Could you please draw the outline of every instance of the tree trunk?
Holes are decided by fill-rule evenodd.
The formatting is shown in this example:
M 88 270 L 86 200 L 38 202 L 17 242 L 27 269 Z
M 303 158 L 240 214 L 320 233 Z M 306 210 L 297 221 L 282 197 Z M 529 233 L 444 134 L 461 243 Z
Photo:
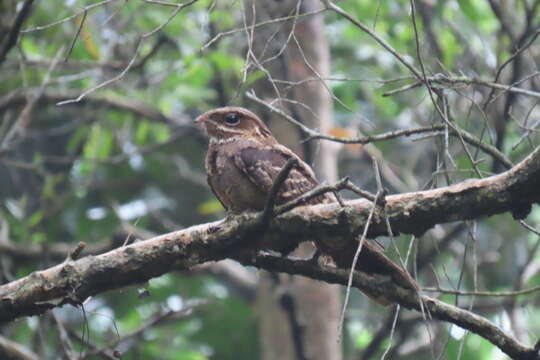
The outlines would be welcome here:
M 286 100 L 276 102 L 285 111 L 308 126 L 320 129 L 324 133 L 332 126 L 332 97 L 318 77 L 327 78 L 330 73 L 330 62 L 329 47 L 323 32 L 324 27 L 322 14 L 256 29 L 252 41 L 252 49 L 256 60 L 250 59 L 253 67 L 263 66 L 271 75 L 255 83 L 256 94 L 263 99 L 271 101 L 279 97 Z M 269 360 L 279 359 L 342 360 L 342 353 L 337 334 L 340 308 L 339 287 L 314 281 L 304 277 L 262 273 L 258 296 L 258 307 L 260 319 L 260 330 L 262 359 Z M 280 142 L 289 147 L 311 164 L 316 163 L 315 167 L 319 180 L 337 180 L 337 153 L 339 146 L 332 143 L 303 143 L 299 128 L 262 107 L 258 111 L 267 122 Z M 252 24 L 254 18 L 258 22 L 315 10 L 321 4 L 316 1 L 282 1 L 278 2 L 268 1 L 249 3 L 246 7 L 248 25 Z M 309 257 L 314 253 L 314 246 L 305 242 L 294 256 Z M 279 83 L 272 83 L 272 79 L 296 82 L 315 78 L 299 85 L 290 86 Z M 303 105 L 292 105 L 287 99 Z

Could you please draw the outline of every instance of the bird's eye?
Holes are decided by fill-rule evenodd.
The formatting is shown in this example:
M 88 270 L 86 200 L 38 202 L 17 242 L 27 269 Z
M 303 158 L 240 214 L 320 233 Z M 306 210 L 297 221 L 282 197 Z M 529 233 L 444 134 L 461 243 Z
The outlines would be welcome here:
M 237 125 L 240 121 L 240 115 L 236 113 L 230 113 L 225 116 L 225 122 L 229 125 Z

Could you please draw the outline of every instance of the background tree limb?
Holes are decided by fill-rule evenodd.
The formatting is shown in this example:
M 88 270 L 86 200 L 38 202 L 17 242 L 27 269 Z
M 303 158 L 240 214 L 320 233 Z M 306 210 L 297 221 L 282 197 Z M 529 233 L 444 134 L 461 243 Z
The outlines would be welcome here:
M 80 305 L 88 297 L 105 291 L 139 283 L 176 269 L 188 270 L 195 265 L 228 257 L 236 257 L 240 248 L 252 247 L 279 250 L 285 241 L 289 247 L 291 241 L 299 243 L 313 238 L 337 249 L 346 249 L 354 235 L 361 229 L 371 207 L 367 199 L 349 201 L 344 209 L 335 204 L 328 204 L 297 208 L 276 218 L 266 233 L 257 232 L 261 214 L 244 214 L 216 222 L 199 225 L 119 248 L 97 256 L 88 256 L 76 261 L 68 261 L 4 285 L 0 287 L 0 321 L 5 322 L 24 316 L 34 315 L 64 304 Z M 484 179 L 469 180 L 451 186 L 425 191 L 387 196 L 387 213 L 394 232 L 418 234 L 439 223 L 471 219 L 507 212 L 522 218 L 533 204 L 540 202 L 540 147 L 507 172 Z M 484 337 L 515 358 L 530 356 L 534 350 L 518 343 L 482 317 L 423 295 L 422 300 L 427 306 L 430 314 L 436 318 L 454 323 Z M 406 307 L 420 309 L 415 293 L 397 288 L 394 284 L 381 285 L 376 283 L 372 277 L 358 273 L 354 286 L 369 294 L 387 296 Z M 378 213 L 372 222 L 370 237 L 387 233 L 385 219 Z M 273 270 L 291 272 L 286 259 L 270 258 Z M 327 281 L 325 273 L 312 263 L 313 274 L 298 273 Z M 347 270 L 330 269 L 332 273 L 346 281 Z M 253 262 L 243 259 L 246 263 L 262 267 L 262 260 Z M 347 217 L 348 226 L 344 226 L 343 216 Z

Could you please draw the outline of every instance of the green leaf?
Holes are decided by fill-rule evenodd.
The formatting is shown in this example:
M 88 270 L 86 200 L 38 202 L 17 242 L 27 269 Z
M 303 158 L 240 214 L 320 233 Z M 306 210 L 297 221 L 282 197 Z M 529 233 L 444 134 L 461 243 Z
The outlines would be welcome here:
M 152 135 L 158 143 L 165 142 L 170 139 L 170 131 L 169 127 L 163 124 L 154 124 L 150 129 L 150 131 Z
M 24 36 L 26 37 L 22 37 L 21 42 L 21 46 L 24 52 L 28 55 L 30 55 L 37 58 L 41 58 L 43 56 L 42 51 L 31 38 Z
M 373 336 L 370 332 L 366 330 L 362 330 L 356 337 L 355 342 L 356 347 L 362 349 L 366 347 L 372 340 Z
M 202 215 L 208 215 L 215 214 L 222 211 L 224 209 L 222 205 L 218 200 L 215 199 L 204 202 L 197 207 L 197 212 Z
M 464 14 L 472 21 L 477 22 L 480 18 L 480 16 L 478 11 L 473 3 L 475 1 L 469 0 L 458 0 L 459 5 Z
M 37 210 L 28 220 L 28 226 L 33 227 L 40 223 L 43 218 L 44 214 L 45 213 L 41 210 Z
M 90 159 L 104 159 L 110 154 L 113 142 L 111 131 L 107 129 L 98 124 L 94 124 L 91 129 L 90 134 L 86 143 L 84 149 L 83 153 L 85 158 Z
M 87 126 L 80 126 L 70 138 L 67 144 L 66 149 L 68 153 L 72 154 L 76 152 L 76 151 L 83 142 L 88 135 L 88 131 L 89 131 Z
M 139 145 L 141 145 L 145 144 L 149 132 L 150 126 L 150 125 L 149 121 L 143 120 L 138 125 L 135 137 L 135 143 Z
M 31 235 L 31 241 L 34 243 L 40 244 L 45 242 L 46 238 L 46 237 L 45 233 L 41 232 L 36 232 Z

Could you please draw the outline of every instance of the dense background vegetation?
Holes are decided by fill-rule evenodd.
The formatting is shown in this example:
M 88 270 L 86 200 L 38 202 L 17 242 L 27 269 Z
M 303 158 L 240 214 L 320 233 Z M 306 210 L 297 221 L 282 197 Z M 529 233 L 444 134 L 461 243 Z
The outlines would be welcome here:
M 183 7 L 160 1 L 7 1 L 0 4 L 0 279 L 3 284 L 62 261 L 80 240 L 88 244 L 83 254 L 100 253 L 129 242 L 221 218 L 226 214 L 207 186 L 204 172 L 205 136 L 191 121 L 205 109 L 231 104 L 255 108 L 262 114 L 269 111 L 244 95 L 259 84 L 280 83 L 246 57 L 249 47 L 249 2 L 190 1 Z M 540 47 L 536 44 L 540 22 L 537 1 L 458 0 L 454 1 L 337 1 L 344 13 L 328 10 L 314 12 L 324 17 L 324 31 L 330 46 L 331 78 L 323 79 L 333 99 L 333 125 L 326 133 L 338 136 L 370 135 L 437 124 L 460 128 L 491 147 L 491 153 L 444 130 L 363 145 L 340 145 L 337 161 L 340 176 L 348 175 L 356 184 L 371 191 L 377 190 L 370 157 L 380 160 L 384 184 L 394 193 L 439 187 L 473 177 L 485 177 L 505 170 L 504 157 L 516 163 L 538 146 L 540 84 L 537 67 Z M 24 318 L 0 328 L 1 337 L 18 343 L 39 358 L 114 358 L 115 349 L 126 359 L 259 359 L 258 319 L 262 308 L 255 309 L 257 271 L 228 261 L 187 272 L 169 273 L 137 287 L 115 290 L 88 300 L 83 308 L 63 307 L 39 317 Z M 411 243 L 409 261 L 423 286 L 458 290 L 515 291 L 539 286 L 539 234 L 525 227 L 540 227 L 540 212 L 537 206 L 521 224 L 509 214 L 465 223 L 440 225 L 418 238 L 403 236 L 394 240 L 405 257 Z M 395 312 L 373 304 L 356 291 L 348 308 L 342 346 L 345 358 L 380 357 L 387 348 L 400 358 L 501 359 L 501 351 L 482 338 L 447 323 L 423 320 L 420 313 L 401 311 L 398 323 L 392 326 Z M 540 327 L 537 292 L 517 296 L 461 296 L 437 293 L 448 302 L 481 314 L 526 344 L 536 342 Z M 351 16 L 394 48 L 398 58 L 343 15 Z M 421 80 L 403 63 L 412 64 L 422 76 Z M 295 37 L 282 46 L 302 46 Z M 287 6 L 278 1 L 267 1 L 268 7 Z M 290 18 L 296 17 L 299 8 L 291 6 Z M 390 257 L 398 258 L 393 247 L 389 246 Z M 308 81 L 321 82 L 314 72 Z

